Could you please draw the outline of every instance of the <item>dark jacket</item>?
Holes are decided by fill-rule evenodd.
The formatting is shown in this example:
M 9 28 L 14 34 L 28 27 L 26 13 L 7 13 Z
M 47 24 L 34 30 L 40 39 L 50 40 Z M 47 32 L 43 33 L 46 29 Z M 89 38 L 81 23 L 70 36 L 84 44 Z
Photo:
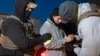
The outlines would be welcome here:
M 26 5 L 29 1 L 30 0 L 16 0 L 15 9 L 14 10 L 14 14 L 11 16 L 13 16 L 17 19 L 11 18 L 10 18 L 4 21 L 4 23 L 2 25 L 2 33 L 4 36 L 8 37 L 6 38 L 2 38 L 4 39 L 4 43 L 5 43 L 9 45 L 4 45 L 7 47 L 11 47 L 11 49 L 2 47 L 0 49 L 0 56 L 6 56 L 4 55 L 11 56 L 23 56 L 24 52 L 21 50 L 25 49 L 34 47 L 34 46 L 46 41 L 47 40 L 51 38 L 50 34 L 45 34 L 41 36 L 43 38 L 39 38 L 31 39 L 26 36 L 23 24 L 24 21 L 25 23 L 27 19 L 23 18 L 26 16 L 24 16 L 25 12 L 24 13 Z M 9 41 L 7 42 L 9 43 L 7 43 L 6 39 L 7 41 L 7 38 L 9 39 L 11 40 Z M 11 45 L 9 44 L 15 44 L 13 45 L 15 46 Z M 12 51 L 12 48 L 16 48 L 14 49 Z

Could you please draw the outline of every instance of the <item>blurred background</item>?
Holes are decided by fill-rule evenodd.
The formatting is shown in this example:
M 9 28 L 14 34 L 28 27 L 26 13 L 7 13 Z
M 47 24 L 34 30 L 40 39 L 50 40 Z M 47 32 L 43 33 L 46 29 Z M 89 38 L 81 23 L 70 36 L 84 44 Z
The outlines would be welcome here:
M 30 17 L 34 20 L 32 21 L 34 25 L 35 25 L 37 30 L 36 30 L 37 32 L 39 28 L 49 16 L 53 8 L 54 10 L 55 7 L 59 7 L 59 5 L 63 2 L 67 0 L 36 0 L 34 1 L 38 4 L 37 8 L 34 9 L 32 15 Z M 15 0 L 0 0 L 0 13 L 5 13 L 10 15 L 10 13 L 11 15 L 14 7 Z M 86 2 L 89 0 L 72 0 L 78 3 L 81 3 Z

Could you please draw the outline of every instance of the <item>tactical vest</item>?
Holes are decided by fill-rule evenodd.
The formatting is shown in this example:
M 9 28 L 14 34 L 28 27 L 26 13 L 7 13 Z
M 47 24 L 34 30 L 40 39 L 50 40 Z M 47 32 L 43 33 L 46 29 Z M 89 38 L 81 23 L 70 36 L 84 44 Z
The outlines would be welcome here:
M 2 47 L 7 49 L 14 50 L 18 49 L 18 46 L 14 43 L 13 42 L 9 37 L 5 36 L 1 33 L 1 38 L 4 40 L 1 44 Z M 22 21 L 18 18 L 15 16 L 12 15 L 10 16 L 5 17 L 8 19 L 10 18 L 15 19 L 21 22 L 22 24 Z

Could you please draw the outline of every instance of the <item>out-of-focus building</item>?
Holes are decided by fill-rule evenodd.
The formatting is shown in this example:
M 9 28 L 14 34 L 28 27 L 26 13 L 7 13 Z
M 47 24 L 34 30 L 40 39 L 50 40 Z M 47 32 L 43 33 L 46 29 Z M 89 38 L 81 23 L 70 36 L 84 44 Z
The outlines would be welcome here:
M 34 27 L 36 33 L 39 33 L 40 25 L 40 20 L 39 19 L 31 18 L 31 21 Z

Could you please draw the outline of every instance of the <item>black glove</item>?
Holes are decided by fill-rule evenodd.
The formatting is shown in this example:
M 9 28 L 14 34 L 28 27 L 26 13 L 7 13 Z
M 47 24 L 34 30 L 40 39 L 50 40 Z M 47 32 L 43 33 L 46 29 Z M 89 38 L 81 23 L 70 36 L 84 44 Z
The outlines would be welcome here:
M 37 38 L 41 36 L 40 34 L 33 32 L 32 34 L 33 38 Z
M 46 33 L 42 35 L 41 34 L 41 38 L 40 36 L 42 42 L 44 42 L 50 39 L 51 39 L 51 34 L 50 33 Z

